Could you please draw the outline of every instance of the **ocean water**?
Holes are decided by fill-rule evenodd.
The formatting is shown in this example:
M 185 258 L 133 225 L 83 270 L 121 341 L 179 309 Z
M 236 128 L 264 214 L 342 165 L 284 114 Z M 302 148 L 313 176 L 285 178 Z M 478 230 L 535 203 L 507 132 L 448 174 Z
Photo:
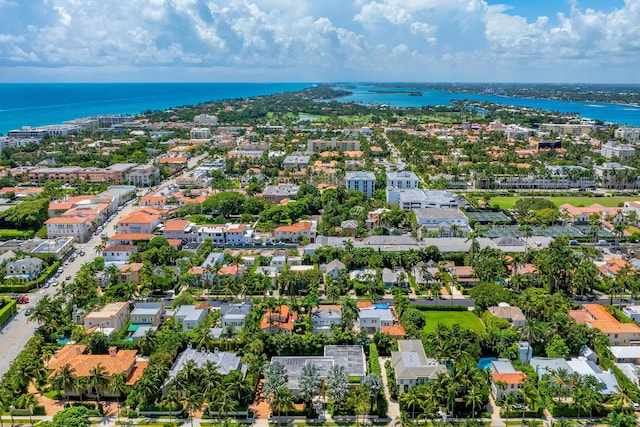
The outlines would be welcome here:
M 100 114 L 137 114 L 147 110 L 158 110 L 185 105 L 192 105 L 215 100 L 256 96 L 299 90 L 313 85 L 309 83 L 270 83 L 266 84 L 252 83 L 106 83 L 50 84 L 0 84 L 0 134 L 6 134 L 10 130 L 26 126 L 38 126 L 52 124 L 59 124 L 65 121 Z
M 465 93 L 452 93 L 442 90 L 419 90 L 400 86 L 383 88 L 365 84 L 356 84 L 354 88 L 350 87 L 346 89 L 354 94 L 339 99 L 345 102 L 356 102 L 366 104 L 386 104 L 393 107 L 415 107 L 441 105 L 449 105 L 451 100 L 460 100 L 465 99 L 546 110 L 556 111 L 564 113 L 579 113 L 580 117 L 632 126 L 640 127 L 640 107 L 618 104 L 576 102 L 530 98 L 514 98 L 492 95 Z M 416 92 L 421 92 L 423 96 L 411 96 L 406 93 L 387 93 L 371 92 L 374 90 Z
M 65 84 L 0 84 L 0 134 L 25 126 L 36 126 L 61 123 L 65 121 L 100 114 L 136 114 L 149 110 L 158 110 L 185 105 L 192 105 L 209 101 L 233 98 L 241 98 L 300 90 L 312 86 L 312 83 L 108 83 Z M 354 94 L 340 99 L 346 102 L 352 101 L 367 104 L 386 104 L 398 107 L 433 105 L 446 105 L 455 99 L 468 99 L 571 113 L 578 113 L 583 117 L 640 127 L 640 108 L 625 105 L 575 102 L 526 98 L 509 98 L 491 95 L 464 93 L 450 93 L 445 91 L 431 90 L 420 91 L 423 96 L 411 96 L 400 93 L 374 93 L 375 86 L 364 84 L 355 84 L 355 89 L 349 88 Z M 399 86 L 398 88 L 382 88 L 386 90 L 418 91 Z

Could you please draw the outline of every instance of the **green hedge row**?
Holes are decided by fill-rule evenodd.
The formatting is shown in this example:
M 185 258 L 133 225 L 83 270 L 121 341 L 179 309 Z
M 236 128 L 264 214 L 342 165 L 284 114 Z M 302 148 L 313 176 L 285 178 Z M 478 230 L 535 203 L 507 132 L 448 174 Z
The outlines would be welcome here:
M 7 301 L 5 305 L 0 309 L 0 326 L 4 325 L 13 315 L 17 310 L 17 302 L 14 300 L 6 298 L 5 301 Z
M 416 308 L 421 311 L 468 311 L 468 307 L 464 306 L 456 305 L 416 305 L 411 306 Z
M 376 344 L 371 342 L 369 345 L 369 373 L 377 375 L 380 378 L 382 378 L 382 374 L 381 367 L 379 361 L 379 356 Z
M 23 231 L 15 229 L 0 229 L 0 241 L 4 241 L 14 239 L 26 240 L 32 238 L 35 233 L 33 230 L 29 230 Z
M 46 411 L 44 406 L 39 405 L 33 407 L 33 415 L 43 416 L 46 415 Z M 13 411 L 13 415 L 18 416 L 29 416 L 30 414 L 28 409 L 23 409 L 15 408 Z M 8 414 L 10 412 L 7 410 L 5 410 L 4 414 Z

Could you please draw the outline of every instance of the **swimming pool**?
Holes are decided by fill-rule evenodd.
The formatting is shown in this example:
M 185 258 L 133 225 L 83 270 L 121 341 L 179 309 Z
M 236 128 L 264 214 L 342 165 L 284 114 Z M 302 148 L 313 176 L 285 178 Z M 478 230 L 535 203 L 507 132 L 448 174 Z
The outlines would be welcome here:
M 484 370 L 489 369 L 491 366 L 491 362 L 496 361 L 499 359 L 495 357 L 486 357 L 484 358 L 480 358 L 477 365 L 479 369 Z

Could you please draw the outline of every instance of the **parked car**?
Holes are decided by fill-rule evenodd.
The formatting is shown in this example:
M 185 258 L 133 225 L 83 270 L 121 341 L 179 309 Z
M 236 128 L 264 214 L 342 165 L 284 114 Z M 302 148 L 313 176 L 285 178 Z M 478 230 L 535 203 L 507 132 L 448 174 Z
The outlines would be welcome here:
M 31 308 L 27 308 L 25 311 L 25 316 L 30 316 L 31 314 Z
M 66 282 L 67 281 L 70 281 L 72 279 L 71 275 L 69 275 L 65 277 Z

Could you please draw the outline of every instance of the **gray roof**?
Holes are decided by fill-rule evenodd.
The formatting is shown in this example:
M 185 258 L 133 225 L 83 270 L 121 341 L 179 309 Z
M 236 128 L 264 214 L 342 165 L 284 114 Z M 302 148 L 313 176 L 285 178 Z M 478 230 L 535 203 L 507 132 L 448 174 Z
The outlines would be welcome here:
M 142 303 L 137 303 L 134 309 L 131 313 L 131 316 L 138 315 L 154 315 L 163 310 L 163 304 L 155 302 L 146 302 Z
M 176 308 L 174 316 L 177 317 L 183 317 L 183 320 L 190 321 L 195 321 L 199 320 L 203 312 L 206 313 L 207 311 L 206 309 L 198 308 L 194 305 L 183 305 Z
M 359 319 L 369 319 L 376 318 L 382 321 L 394 321 L 394 316 L 390 309 L 386 308 L 387 309 L 377 308 L 364 308 L 359 310 Z
M 207 362 L 211 362 L 216 366 L 216 370 L 219 374 L 226 375 L 232 371 L 238 370 L 246 374 L 246 367 L 240 362 L 241 358 L 235 353 L 226 352 L 217 350 L 211 351 L 204 349 L 199 350 L 193 349 L 190 346 L 180 354 L 171 368 L 167 379 L 167 383 L 176 376 L 183 368 L 187 361 L 193 360 L 198 368 L 206 366 Z
M 217 264 L 221 264 L 223 262 L 224 258 L 224 253 L 222 252 L 211 252 L 207 257 L 204 262 L 203 261 L 202 267 L 213 266 L 217 263 Z
M 396 374 L 396 378 L 400 380 L 403 379 L 414 380 L 420 378 L 424 378 L 435 379 L 439 373 L 447 372 L 446 366 L 437 362 L 435 359 L 427 359 L 422 342 L 419 340 L 398 340 L 398 347 L 399 351 L 391 353 L 391 360 Z
M 14 269 L 18 269 L 23 266 L 28 267 L 26 268 L 42 267 L 43 262 L 40 258 L 30 257 L 25 257 L 25 258 L 9 262 L 7 265 L 7 267 L 11 265 Z
M 538 374 L 539 378 L 546 374 L 559 369 L 564 369 L 571 373 L 572 371 L 566 360 L 561 358 L 531 357 L 530 364 Z
M 240 303 L 238 304 L 232 304 L 221 307 L 221 313 L 223 318 L 228 319 L 244 319 L 251 312 L 252 308 L 251 304 Z
M 402 179 L 407 179 L 418 180 L 418 176 L 412 171 L 399 171 L 397 172 L 387 172 L 386 175 L 387 180 Z
M 418 244 L 414 238 L 410 236 L 371 236 L 364 238 L 362 242 L 363 246 L 388 245 L 406 245 L 413 246 Z
M 327 379 L 330 368 L 335 365 L 344 367 L 348 377 L 364 377 L 366 374 L 366 362 L 363 347 L 355 345 L 326 345 L 324 351 L 324 356 L 273 356 L 271 363 L 278 362 L 282 364 L 286 369 L 288 380 L 287 387 L 291 390 L 299 390 L 299 379 L 304 365 L 311 364 L 316 365 L 319 369 L 319 373 L 320 379 Z
M 349 229 L 353 228 L 354 229 L 358 227 L 358 225 L 357 221 L 353 220 L 344 220 L 346 221 L 342 221 L 340 227 L 344 229 Z
M 333 270 L 334 268 L 338 268 L 338 270 L 341 270 L 346 268 L 345 264 L 340 261 L 341 260 L 335 259 L 328 263 L 325 267 L 325 272 L 329 272 Z
M 140 325 L 136 331 L 131 336 L 134 341 L 136 341 L 140 339 L 145 336 L 148 332 L 153 331 L 157 331 L 157 327 L 156 326 L 148 325 Z
M 419 221 L 422 219 L 440 219 L 444 218 L 449 219 L 453 219 L 466 220 L 467 218 L 465 214 L 461 212 L 458 208 L 440 208 L 435 207 L 431 208 L 417 208 L 413 209 L 417 220 Z

